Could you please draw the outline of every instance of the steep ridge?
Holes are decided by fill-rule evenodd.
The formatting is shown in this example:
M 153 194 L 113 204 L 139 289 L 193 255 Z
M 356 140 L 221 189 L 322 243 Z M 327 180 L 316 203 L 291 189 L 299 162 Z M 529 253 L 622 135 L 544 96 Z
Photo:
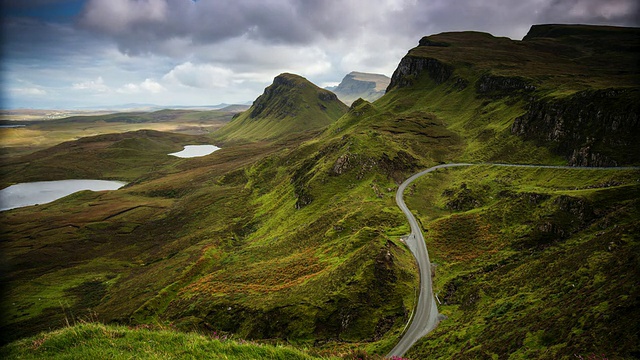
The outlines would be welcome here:
M 390 82 L 390 78 L 381 74 L 377 74 L 365 73 L 353 71 L 345 76 L 337 87 L 331 89 L 343 103 L 350 105 L 356 100 L 361 98 L 370 102 L 374 101 L 384 95 L 386 89 Z
M 272 84 L 266 88 L 263 94 L 257 98 L 248 110 L 240 114 L 215 134 L 216 138 L 227 140 L 253 140 L 274 139 L 289 134 L 320 129 L 330 124 L 345 113 L 347 108 L 332 92 L 319 88 L 301 76 L 286 73 L 276 76 Z
M 461 126 L 466 136 L 480 140 L 475 146 L 484 147 L 481 142 L 500 136 L 500 148 L 505 146 L 505 128 L 495 123 L 487 127 L 483 126 L 499 112 L 510 112 L 508 126 L 511 133 L 530 143 L 516 146 L 549 149 L 572 164 L 584 166 L 600 166 L 638 164 L 639 147 L 633 136 L 640 132 L 639 71 L 640 30 L 633 28 L 621 28 L 569 25 L 541 25 L 534 26 L 522 42 L 475 32 L 446 33 L 426 37 L 402 59 L 392 78 L 388 91 L 416 85 L 423 89 L 434 86 L 418 86 L 428 81 L 447 87 L 447 101 L 462 101 L 471 110 L 455 126 Z M 433 110 L 452 111 L 444 104 L 440 104 L 445 94 L 441 92 L 430 98 Z M 516 145 L 513 139 L 507 141 Z
M 439 163 L 482 162 L 567 164 L 567 160 L 548 143 L 525 140 L 511 132 L 516 118 L 525 115 L 531 102 L 558 99 L 578 93 L 615 87 L 633 88 L 633 75 L 616 68 L 624 59 L 595 72 L 577 62 L 573 42 L 532 39 L 529 44 L 469 31 L 428 36 L 401 61 L 384 96 L 373 103 L 357 99 L 344 115 L 308 132 L 289 123 L 304 121 L 306 106 L 298 107 L 289 95 L 300 89 L 314 90 L 302 100 L 313 110 L 320 93 L 294 76 L 284 75 L 218 136 L 229 144 L 208 157 L 194 160 L 173 159 L 134 179 L 125 190 L 107 194 L 84 193 L 47 205 L 1 213 L 3 244 L 8 269 L 5 331 L 15 338 L 64 322 L 64 313 L 89 314 L 102 321 L 130 324 L 162 323 L 179 329 L 230 333 L 249 339 L 283 339 L 321 350 L 358 348 L 384 355 L 395 345 L 414 308 L 419 281 L 413 258 L 401 239 L 410 229 L 394 202 L 395 189 L 411 174 Z M 637 241 L 637 173 L 590 175 L 485 171 L 476 173 L 437 172 L 440 181 L 408 187 L 407 204 L 418 213 L 419 226 L 430 229 L 426 240 L 435 252 L 434 288 L 449 307 L 443 310 L 449 318 L 408 353 L 414 357 L 505 357 L 528 344 L 521 357 L 540 357 L 546 346 L 557 346 L 549 355 L 585 354 L 572 346 L 588 344 L 585 323 L 598 332 L 609 326 L 615 334 L 624 334 L 625 315 L 632 315 L 635 296 L 632 282 Z M 547 264 L 555 269 L 567 265 L 580 279 L 545 274 L 545 280 L 566 290 L 575 279 L 590 286 L 565 298 L 535 279 Z M 537 307 L 539 294 L 585 304 L 577 321 L 564 312 L 560 322 L 552 312 Z M 604 298 L 593 294 L 603 278 L 608 280 L 608 294 L 620 293 L 621 309 L 605 313 Z M 634 352 L 632 334 L 618 348 L 608 335 L 593 344 L 619 355 Z M 520 321 L 516 332 L 507 320 L 524 313 L 530 322 Z M 602 255 L 610 242 L 620 253 Z M 503 291 L 497 291 L 501 274 L 508 280 Z M 618 280 L 599 270 L 612 267 Z M 561 255 L 564 251 L 577 254 L 571 262 Z M 554 330 L 552 338 L 543 336 L 545 328 Z M 520 295 L 517 286 L 527 286 L 527 294 Z M 623 158 L 619 164 L 633 164 L 635 160 Z M 621 325 L 602 316 L 612 314 Z M 585 249 L 572 245 L 587 240 Z M 512 269 L 527 269 L 521 277 Z M 594 268 L 582 269 L 581 264 L 594 264 Z M 516 344 L 500 351 L 500 344 Z M 474 339 L 482 337 L 486 349 Z M 581 43 L 579 55 L 588 51 Z M 251 143 L 247 139 L 270 139 Z

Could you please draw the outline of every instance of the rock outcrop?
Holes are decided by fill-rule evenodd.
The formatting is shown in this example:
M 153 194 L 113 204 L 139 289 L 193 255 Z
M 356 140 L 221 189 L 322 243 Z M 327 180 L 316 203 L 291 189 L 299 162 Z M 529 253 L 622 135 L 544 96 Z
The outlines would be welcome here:
M 640 150 L 637 136 L 640 132 L 640 105 L 637 101 L 639 95 L 637 90 L 625 89 L 607 89 L 594 91 L 582 91 L 568 97 L 552 100 L 534 100 L 528 105 L 526 114 L 516 118 L 511 128 L 513 134 L 549 147 L 555 152 L 569 160 L 570 165 L 581 166 L 613 166 L 637 163 Z
M 418 76 L 424 72 L 438 84 L 443 83 L 449 79 L 453 73 L 454 69 L 451 65 L 446 64 L 434 58 L 430 58 L 409 56 L 405 56 L 400 62 L 398 66 L 394 72 L 387 90 L 387 92 L 395 88 L 403 88 L 411 85 L 417 80 Z
M 303 77 L 294 74 L 284 73 L 275 77 L 272 84 L 266 88 L 249 109 L 234 117 L 232 121 L 216 132 L 216 136 L 223 141 L 232 139 L 255 140 L 271 139 L 296 133 L 317 130 L 331 124 L 345 113 L 349 108 L 340 101 L 334 93 L 318 87 Z
M 536 90 L 536 87 L 526 80 L 519 77 L 514 77 L 500 76 L 485 74 L 480 77 L 476 84 L 476 89 L 477 93 L 487 96 L 498 97 L 515 94 L 531 92 Z
M 359 98 L 372 102 L 376 100 L 385 94 L 385 90 L 390 82 L 390 78 L 384 75 L 358 72 L 353 71 L 345 76 L 339 85 L 331 90 L 335 93 L 340 100 L 346 104 L 349 105 Z

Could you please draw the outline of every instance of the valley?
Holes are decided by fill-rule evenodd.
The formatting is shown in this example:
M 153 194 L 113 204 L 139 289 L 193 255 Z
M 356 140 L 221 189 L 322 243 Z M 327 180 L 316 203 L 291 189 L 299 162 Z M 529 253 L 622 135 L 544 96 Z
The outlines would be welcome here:
M 164 111 L 52 120 L 32 128 L 8 129 L 2 167 L 2 187 L 21 182 L 88 178 L 124 181 L 129 184 L 113 192 L 79 192 L 51 203 L 0 212 L 4 279 L 2 334 L 5 342 L 23 339 L 2 348 L 17 358 L 17 351 L 44 356 L 52 347 L 28 348 L 41 332 L 87 321 L 134 327 L 149 326 L 181 333 L 217 334 L 269 344 L 285 343 L 306 351 L 310 357 L 403 356 L 407 358 L 568 358 L 596 353 L 615 359 L 638 355 L 638 266 L 640 181 L 638 135 L 637 29 L 590 26 L 539 25 L 520 42 L 477 32 L 446 33 L 425 37 L 401 59 L 384 96 L 372 102 L 358 98 L 347 108 L 335 95 L 294 74 L 281 73 L 248 110 L 238 113 Z M 193 159 L 170 156 L 188 144 L 220 146 L 214 153 Z M 423 300 L 433 307 L 425 316 L 441 320 L 428 335 L 420 314 Z M 127 330 L 82 328 L 96 337 Z M 19 131 L 43 131 L 43 141 Z M 428 283 L 434 297 L 417 296 Z M 404 333 L 411 335 L 407 345 L 396 346 Z M 430 251 L 414 257 L 417 248 Z M 398 208 L 403 193 L 406 208 Z
M 204 111 L 196 110 L 160 110 L 152 112 L 125 112 L 91 115 L 82 115 L 42 120 L 42 114 L 35 119 L 25 120 L 14 120 L 2 122 L 7 126 L 14 127 L 0 127 L 0 137 L 2 141 L 0 152 L 1 158 L 9 158 L 27 154 L 37 150 L 42 150 L 60 143 L 97 135 L 128 132 L 142 130 L 152 130 L 194 135 L 205 135 L 220 128 L 231 120 L 234 115 L 246 109 L 246 107 L 232 105 L 221 109 Z

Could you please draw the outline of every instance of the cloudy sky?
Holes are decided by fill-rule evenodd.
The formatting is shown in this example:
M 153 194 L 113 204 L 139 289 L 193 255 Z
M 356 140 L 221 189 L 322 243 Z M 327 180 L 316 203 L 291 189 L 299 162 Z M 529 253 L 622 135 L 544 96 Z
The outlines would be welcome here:
M 279 73 L 288 72 L 300 74 L 320 86 L 335 85 L 352 70 L 391 75 L 401 58 L 422 36 L 447 31 L 476 30 L 520 40 L 534 23 L 579 23 L 639 26 L 639 0 L 269 0 L 0 0 L 2 7 L 2 33 L 0 66 L 1 104 L 3 108 L 80 108 L 135 103 L 170 105 L 211 105 L 219 103 L 242 103 L 254 100 Z

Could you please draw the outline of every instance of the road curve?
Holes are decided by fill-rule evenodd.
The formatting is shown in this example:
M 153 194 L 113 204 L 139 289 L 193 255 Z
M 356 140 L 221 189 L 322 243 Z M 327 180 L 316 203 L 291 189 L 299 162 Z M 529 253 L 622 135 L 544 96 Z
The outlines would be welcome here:
M 418 265 L 420 277 L 420 288 L 418 294 L 418 300 L 411 323 L 401 339 L 387 356 L 401 356 L 419 339 L 435 328 L 439 320 L 438 313 L 432 289 L 430 262 L 423 234 L 416 219 L 406 205 L 403 199 L 404 191 L 409 184 L 419 177 L 441 168 L 473 165 L 464 163 L 456 163 L 454 164 L 444 164 L 435 166 L 415 174 L 403 182 L 399 187 L 396 193 L 396 202 L 398 206 L 408 219 L 410 225 L 411 231 L 410 235 L 406 238 L 406 243 L 416 259 Z
M 398 343 L 389 353 L 386 357 L 402 356 L 415 342 L 435 328 L 439 321 L 438 311 L 432 289 L 431 271 L 429 258 L 423 234 L 416 219 L 405 204 L 403 197 L 405 188 L 418 178 L 426 174 L 442 168 L 479 165 L 492 166 L 539 168 L 566 169 L 611 170 L 638 170 L 640 167 L 586 167 L 566 166 L 511 164 L 477 163 L 453 163 L 438 165 L 414 174 L 400 185 L 396 193 L 396 203 L 409 221 L 411 232 L 407 238 L 406 243 L 416 260 L 419 269 L 420 281 L 420 288 L 418 294 L 418 300 L 410 325 Z

